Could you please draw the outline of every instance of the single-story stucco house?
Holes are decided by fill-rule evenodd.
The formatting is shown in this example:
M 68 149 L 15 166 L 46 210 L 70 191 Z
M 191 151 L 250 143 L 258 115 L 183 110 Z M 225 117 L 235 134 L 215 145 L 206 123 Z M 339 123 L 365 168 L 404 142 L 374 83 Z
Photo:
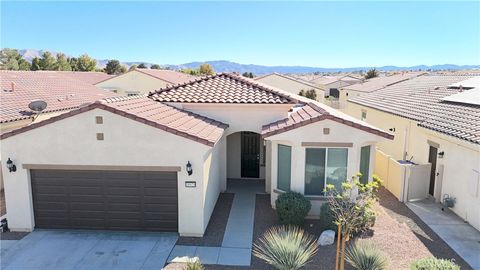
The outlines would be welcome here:
M 137 68 L 128 72 L 111 77 L 95 83 L 97 87 L 123 95 L 133 95 L 146 94 L 151 91 L 173 85 L 185 83 L 196 79 L 197 77 L 184 73 L 172 70 L 153 69 L 141 68 Z
M 265 191 L 272 194 L 272 206 L 280 193 L 291 190 L 305 194 L 313 203 L 311 215 L 318 215 L 323 199 L 323 187 L 328 183 L 336 185 L 360 171 L 364 174 L 363 181 L 369 181 L 373 168 L 372 155 L 375 144 L 380 141 L 394 138 L 390 134 L 320 103 L 232 74 L 217 74 L 186 83 L 160 89 L 145 96 L 119 97 L 109 98 L 29 126 L 1 135 L 2 156 L 10 158 L 17 170 L 10 172 L 2 163 L 5 183 L 6 202 L 9 227 L 17 231 L 30 231 L 36 228 L 54 228 L 173 231 L 185 236 L 203 236 L 219 194 L 227 189 L 227 178 L 240 179 L 265 179 Z

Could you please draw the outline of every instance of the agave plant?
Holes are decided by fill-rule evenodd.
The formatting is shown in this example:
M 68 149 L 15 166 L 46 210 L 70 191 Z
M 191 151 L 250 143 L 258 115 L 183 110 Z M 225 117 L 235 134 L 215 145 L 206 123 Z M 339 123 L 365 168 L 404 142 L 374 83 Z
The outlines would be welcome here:
M 346 250 L 345 255 L 346 261 L 356 269 L 361 270 L 382 270 L 387 269 L 388 261 L 384 254 L 379 251 L 371 242 L 356 242 Z
M 199 260 L 189 260 L 186 265 L 185 270 L 202 270 L 206 269 L 204 267 Z
M 317 252 L 317 246 L 314 237 L 304 232 L 304 230 L 295 226 L 277 226 L 269 229 L 253 246 L 253 255 L 265 261 L 277 269 L 282 270 L 295 270 L 299 269 L 309 262 L 309 261 Z

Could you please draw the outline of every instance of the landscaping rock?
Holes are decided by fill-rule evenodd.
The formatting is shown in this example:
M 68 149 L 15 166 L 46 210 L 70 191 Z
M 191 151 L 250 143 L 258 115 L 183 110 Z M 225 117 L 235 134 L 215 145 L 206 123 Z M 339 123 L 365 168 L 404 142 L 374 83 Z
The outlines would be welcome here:
M 322 246 L 331 245 L 334 243 L 335 239 L 335 232 L 332 230 L 326 230 L 324 231 L 323 231 L 319 238 L 317 242 L 318 245 Z

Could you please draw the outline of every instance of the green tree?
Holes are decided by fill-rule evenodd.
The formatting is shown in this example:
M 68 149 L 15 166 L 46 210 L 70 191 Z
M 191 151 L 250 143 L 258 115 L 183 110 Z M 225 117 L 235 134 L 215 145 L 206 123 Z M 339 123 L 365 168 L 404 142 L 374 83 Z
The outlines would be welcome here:
M 131 71 L 137 69 L 138 66 L 135 64 L 134 64 L 130 66 L 128 70 L 129 71 Z
M 199 74 L 202 75 L 214 75 L 215 73 L 214 69 L 213 68 L 210 64 L 206 63 L 201 65 L 200 64 L 199 70 Z
M 41 66 L 40 59 L 38 57 L 34 57 L 32 60 L 32 62 L 30 70 L 34 71 L 39 70 L 41 70 Z
M 248 78 L 254 78 L 255 77 L 253 73 L 251 72 L 245 72 L 241 75 Z
M 150 68 L 153 69 L 161 69 L 161 66 L 157 64 L 153 64 L 153 66 L 152 64 Z
M 378 75 L 379 75 L 377 70 L 374 68 L 372 69 L 371 69 L 368 71 L 367 72 L 365 76 L 365 79 L 369 79 L 371 78 L 378 77 Z
M 56 57 L 56 61 L 55 70 L 64 71 L 72 71 L 72 67 L 71 67 L 69 62 L 66 56 L 62 53 L 58 53 Z
M 148 67 L 143 63 L 140 63 L 137 67 L 138 68 L 143 68 L 144 69 Z
M 317 95 L 314 89 L 311 89 L 306 91 L 302 89 L 299 93 L 300 96 L 303 96 L 310 99 L 315 100 L 317 99 Z
M 72 71 L 78 71 L 78 59 L 74 57 L 69 57 L 67 60 L 70 66 Z
M 43 53 L 40 59 L 40 64 L 41 70 L 55 70 L 56 68 L 56 58 L 49 52 L 47 51 Z
M 186 69 L 182 69 L 181 72 L 191 75 L 195 76 L 199 76 L 200 74 L 198 69 L 192 69 L 188 68 Z
M 76 67 L 75 71 L 95 71 L 96 67 L 96 60 L 90 57 L 86 54 L 82 54 L 77 60 Z
M 16 49 L 11 49 L 5 48 L 0 51 L 0 69 L 9 70 L 30 70 L 30 63 L 24 59 L 22 57 Z
M 109 60 L 106 65 L 105 70 L 106 73 L 116 75 L 121 74 L 125 72 L 125 69 L 118 60 Z

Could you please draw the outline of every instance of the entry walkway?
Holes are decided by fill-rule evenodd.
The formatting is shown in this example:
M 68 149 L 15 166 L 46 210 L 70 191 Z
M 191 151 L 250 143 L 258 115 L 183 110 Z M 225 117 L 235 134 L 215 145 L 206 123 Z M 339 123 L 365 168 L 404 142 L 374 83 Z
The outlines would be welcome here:
M 408 202 L 406 205 L 441 238 L 461 257 L 475 270 L 480 270 L 480 232 L 467 223 L 466 223 L 450 210 L 446 209 L 442 212 L 440 203 L 436 203 L 432 200 L 420 200 L 422 201 Z
M 185 262 L 197 258 L 204 264 L 215 264 L 233 266 L 250 266 L 251 262 L 251 253 L 253 238 L 256 193 L 264 193 L 264 185 L 263 181 L 249 180 L 229 180 L 228 185 L 227 192 L 235 194 L 228 220 L 221 247 L 186 246 L 182 245 L 176 245 L 169 257 L 169 262 Z

